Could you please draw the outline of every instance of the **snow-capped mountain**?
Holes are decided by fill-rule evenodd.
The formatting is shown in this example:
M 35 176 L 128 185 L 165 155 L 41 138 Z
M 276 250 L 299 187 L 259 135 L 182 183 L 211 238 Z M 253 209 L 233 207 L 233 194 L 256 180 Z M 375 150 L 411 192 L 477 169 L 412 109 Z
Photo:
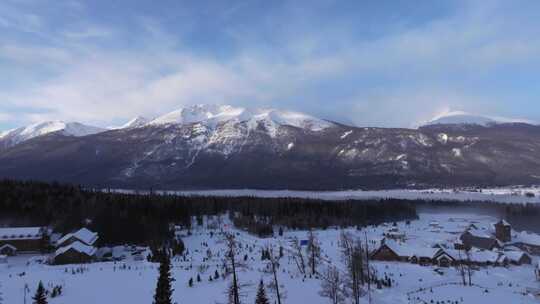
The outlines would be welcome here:
M 491 123 L 492 120 L 458 116 L 450 118 L 439 117 L 438 121 L 465 124 L 458 127 L 452 124 L 438 123 L 415 129 L 362 128 L 335 123 L 296 112 L 267 109 L 252 109 L 229 106 L 199 105 L 180 109 L 147 122 L 143 119 L 135 119 L 123 127 L 89 136 L 82 135 L 99 131 L 85 132 L 61 123 L 54 123 L 18 129 L 2 135 L 0 146 L 8 138 L 19 140 L 19 144 L 0 150 L 0 178 L 13 178 L 72 182 L 98 187 L 137 188 L 145 189 L 222 188 L 312 189 L 325 190 L 360 188 L 416 187 L 527 184 L 537 183 L 540 178 L 540 126 L 528 124 L 513 124 Z M 56 131 L 59 136 L 38 136 Z
M 74 136 L 79 137 L 98 133 L 110 130 L 124 130 L 145 127 L 164 127 L 174 125 L 178 126 L 189 125 L 196 125 L 198 131 L 207 130 L 200 136 L 206 136 L 206 143 L 212 143 L 224 139 L 241 136 L 246 132 L 263 127 L 269 135 L 276 136 L 281 126 L 290 126 L 312 131 L 320 131 L 334 125 L 333 123 L 298 112 L 286 111 L 271 109 L 251 109 L 226 105 L 204 105 L 200 104 L 179 109 L 151 120 L 141 116 L 136 117 L 119 127 L 102 128 L 90 126 L 75 122 L 66 123 L 61 121 L 51 121 L 39 123 L 0 133 L 0 148 L 8 148 L 33 138 L 56 132 L 68 136 Z
M 137 116 L 129 121 L 125 124 L 118 128 L 113 128 L 116 129 L 125 129 L 136 128 L 141 127 L 147 124 L 150 121 L 146 118 L 141 116 Z
M 195 105 L 174 111 L 159 117 L 148 123 L 148 125 L 187 124 L 191 124 L 198 123 L 210 128 L 215 128 L 219 125 L 225 123 L 246 123 L 252 127 L 256 127 L 260 123 L 274 127 L 278 125 L 283 126 L 291 126 L 306 129 L 313 131 L 318 131 L 332 126 L 333 124 L 327 121 L 313 117 L 309 115 L 297 112 L 276 110 L 274 109 L 254 109 L 224 105 Z
M 451 112 L 448 112 L 437 116 L 422 125 L 422 126 L 439 125 L 472 125 L 487 126 L 495 124 L 510 123 L 521 123 L 534 124 L 533 122 L 526 120 L 522 119 L 518 119 L 497 117 L 493 117 L 473 114 L 461 111 L 455 111 Z
M 56 132 L 58 132 L 66 136 L 71 136 L 78 137 L 85 136 L 102 132 L 107 130 L 102 128 L 86 125 L 76 122 L 71 122 L 67 123 L 62 121 L 48 121 L 46 122 L 38 123 L 23 127 L 3 132 L 0 136 L 0 146 L 9 147 L 13 146 L 33 138 Z
M 496 123 L 496 120 L 492 119 L 488 117 L 470 114 L 465 112 L 450 112 L 436 117 L 424 124 L 425 125 L 432 125 L 455 124 L 459 124 L 480 125 L 484 126 Z

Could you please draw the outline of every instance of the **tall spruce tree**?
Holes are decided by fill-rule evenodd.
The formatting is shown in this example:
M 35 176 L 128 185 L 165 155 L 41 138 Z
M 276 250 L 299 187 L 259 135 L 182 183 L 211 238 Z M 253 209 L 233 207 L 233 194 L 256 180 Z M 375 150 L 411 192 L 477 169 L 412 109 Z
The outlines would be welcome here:
M 170 258 L 168 252 L 164 247 L 160 255 L 161 258 L 159 270 L 159 276 L 155 293 L 154 300 L 153 304 L 172 304 L 172 296 L 173 290 L 171 286 L 172 280 L 170 270 L 171 269 Z
M 259 285 L 256 297 L 255 304 L 269 304 L 269 301 L 267 297 L 263 281 L 261 280 Z
M 44 286 L 43 285 L 41 281 L 40 281 L 38 285 L 38 287 L 34 296 L 32 299 L 34 304 L 47 304 L 47 299 Z

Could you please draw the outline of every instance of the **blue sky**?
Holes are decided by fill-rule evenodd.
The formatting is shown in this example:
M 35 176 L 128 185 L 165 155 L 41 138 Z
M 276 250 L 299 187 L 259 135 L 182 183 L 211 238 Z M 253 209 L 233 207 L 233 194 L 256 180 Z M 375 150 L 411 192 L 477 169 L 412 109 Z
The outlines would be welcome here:
M 2 0 L 0 7 L 0 130 L 51 119 L 83 122 L 103 126 L 118 125 L 137 115 L 153 117 L 190 104 L 217 103 L 243 106 L 280 108 L 301 111 L 323 118 L 364 126 L 409 127 L 448 111 L 463 111 L 479 114 L 540 121 L 540 32 L 540 1 L 340 1 L 326 0 L 292 1 L 175 1 L 95 0 L 90 1 Z

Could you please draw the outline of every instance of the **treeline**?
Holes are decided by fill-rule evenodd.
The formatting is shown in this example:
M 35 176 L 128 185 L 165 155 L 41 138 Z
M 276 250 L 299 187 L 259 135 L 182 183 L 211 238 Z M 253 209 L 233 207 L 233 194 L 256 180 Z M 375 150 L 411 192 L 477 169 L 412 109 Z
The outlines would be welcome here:
M 156 245 L 172 237 L 169 227 L 169 222 L 189 227 L 193 218 L 199 218 L 206 215 L 220 215 L 228 212 L 233 218 L 236 225 L 262 235 L 267 234 L 273 225 L 279 225 L 294 229 L 321 228 L 332 226 L 349 226 L 373 224 L 389 221 L 412 219 L 417 217 L 414 202 L 400 200 L 356 201 L 334 202 L 297 198 L 220 197 L 185 196 L 169 195 L 108 193 L 99 191 L 86 190 L 79 186 L 63 185 L 55 183 L 27 182 L 5 180 L 0 182 L 0 223 L 12 225 L 51 225 L 58 231 L 65 233 L 86 225 L 100 234 L 101 244 L 122 244 L 127 243 Z

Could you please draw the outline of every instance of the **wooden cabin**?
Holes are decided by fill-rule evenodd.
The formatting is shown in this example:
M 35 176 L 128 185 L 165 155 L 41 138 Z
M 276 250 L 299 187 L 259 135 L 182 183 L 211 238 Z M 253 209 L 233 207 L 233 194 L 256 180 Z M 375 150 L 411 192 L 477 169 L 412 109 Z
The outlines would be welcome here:
M 46 229 L 39 227 L 12 227 L 8 228 L 0 228 L 0 254 L 10 255 L 14 255 L 18 252 L 39 252 L 43 250 L 47 247 L 48 243 Z
M 76 264 L 89 263 L 94 260 L 96 251 L 95 247 L 87 245 L 77 241 L 78 242 L 71 243 L 70 245 L 59 248 L 55 253 L 53 259 L 53 263 L 57 265 L 72 264 Z

